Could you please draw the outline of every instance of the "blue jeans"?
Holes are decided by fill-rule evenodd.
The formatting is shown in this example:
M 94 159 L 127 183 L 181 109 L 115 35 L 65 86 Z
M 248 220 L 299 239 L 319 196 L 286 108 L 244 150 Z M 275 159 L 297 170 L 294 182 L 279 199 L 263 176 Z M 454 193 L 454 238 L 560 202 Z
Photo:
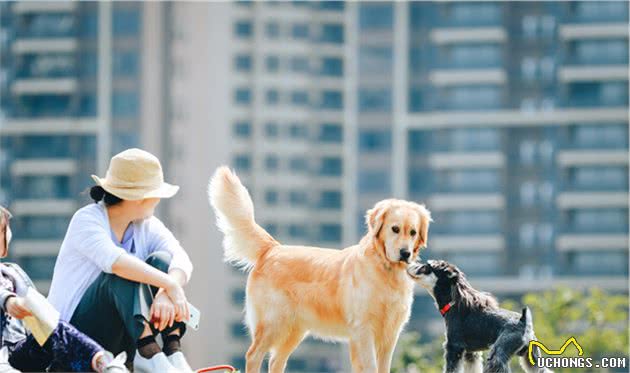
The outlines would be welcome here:
M 31 333 L 28 334 L 27 338 L 13 345 L 8 345 L 10 353 L 9 362 L 14 368 L 24 372 L 43 372 L 48 368 L 52 371 L 79 372 L 86 372 L 93 371 L 91 364 L 93 358 L 98 352 L 103 351 L 103 347 L 64 321 L 60 322 L 44 345 L 40 346 Z

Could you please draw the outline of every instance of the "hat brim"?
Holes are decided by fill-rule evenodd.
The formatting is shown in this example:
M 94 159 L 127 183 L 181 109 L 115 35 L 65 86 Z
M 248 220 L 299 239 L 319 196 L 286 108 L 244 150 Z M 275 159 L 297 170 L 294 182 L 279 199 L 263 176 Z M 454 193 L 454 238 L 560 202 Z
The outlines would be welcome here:
M 90 175 L 96 184 L 102 187 L 106 191 L 119 198 L 126 200 L 139 200 L 149 198 L 171 198 L 178 192 L 179 186 L 163 182 L 158 188 L 150 190 L 143 189 L 119 188 L 109 185 L 106 180 L 95 175 Z

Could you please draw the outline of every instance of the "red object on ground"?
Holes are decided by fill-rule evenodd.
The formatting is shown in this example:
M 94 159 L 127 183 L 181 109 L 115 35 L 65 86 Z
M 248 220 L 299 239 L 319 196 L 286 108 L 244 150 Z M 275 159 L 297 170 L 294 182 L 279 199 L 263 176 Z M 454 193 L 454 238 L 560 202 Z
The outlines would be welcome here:
M 219 366 L 214 366 L 203 368 L 200 369 L 195 372 L 198 373 L 202 373 L 214 371 L 225 370 L 232 372 L 237 372 L 236 368 L 233 367 L 229 365 L 217 365 Z

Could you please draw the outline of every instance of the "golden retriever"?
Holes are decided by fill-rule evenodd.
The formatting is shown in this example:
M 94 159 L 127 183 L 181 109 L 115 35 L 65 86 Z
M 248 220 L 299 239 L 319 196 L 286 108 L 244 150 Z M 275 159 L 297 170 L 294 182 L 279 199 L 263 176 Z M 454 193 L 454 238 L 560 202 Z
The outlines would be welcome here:
M 224 234 L 224 252 L 226 261 L 250 268 L 246 290 L 246 322 L 251 334 L 252 342 L 246 354 L 246 373 L 259 372 L 266 353 L 270 351 L 269 372 L 283 372 L 290 355 L 308 333 L 324 339 L 349 341 L 353 371 L 389 373 L 393 351 L 403 326 L 408 320 L 412 304 L 414 283 L 406 272 L 407 265 L 418 255 L 420 248 L 426 246 L 429 224 L 431 220 L 430 213 L 423 205 L 396 199 L 389 199 L 378 202 L 367 214 L 368 233 L 355 245 L 342 250 L 282 245 L 255 222 L 253 202 L 247 190 L 236 176 L 226 167 L 220 167 L 211 178 L 208 190 L 210 202 L 217 216 L 217 225 Z

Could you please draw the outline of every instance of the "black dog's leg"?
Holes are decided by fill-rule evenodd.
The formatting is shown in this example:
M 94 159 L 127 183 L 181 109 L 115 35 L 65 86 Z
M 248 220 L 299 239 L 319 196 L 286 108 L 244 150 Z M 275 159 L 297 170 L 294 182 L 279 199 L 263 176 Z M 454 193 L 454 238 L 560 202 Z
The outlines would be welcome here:
M 451 373 L 460 372 L 462 367 L 462 363 L 464 352 L 464 348 L 454 345 L 446 343 L 445 348 L 445 368 L 444 373 Z
M 483 367 L 483 358 L 481 352 L 466 352 L 464 356 L 464 364 L 463 371 L 466 373 L 482 373 Z
M 523 343 L 522 336 L 512 330 L 506 330 L 498 337 L 491 349 L 485 364 L 483 372 L 486 373 L 509 373 L 510 371 L 509 363 L 512 356 L 523 347 Z

